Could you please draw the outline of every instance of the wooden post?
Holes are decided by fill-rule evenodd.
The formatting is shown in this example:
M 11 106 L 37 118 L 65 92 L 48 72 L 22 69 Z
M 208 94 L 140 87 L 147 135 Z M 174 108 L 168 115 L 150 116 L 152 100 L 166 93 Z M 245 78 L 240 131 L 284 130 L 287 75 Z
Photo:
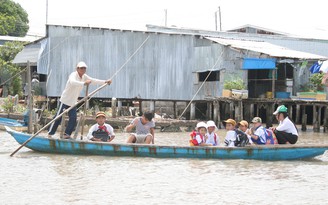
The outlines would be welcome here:
M 321 117 L 322 115 L 321 114 L 322 110 L 322 106 L 319 106 L 318 113 L 318 115 L 317 126 L 319 130 L 318 131 L 320 132 L 321 121 Z
M 327 105 L 324 109 L 324 117 L 323 128 L 324 126 L 323 132 L 327 132 L 328 128 L 328 108 Z
M 266 115 L 266 126 L 268 127 L 272 127 L 273 121 L 272 119 L 273 107 L 275 105 L 271 104 L 267 104 Z
M 240 117 L 239 113 L 240 115 L 239 107 L 239 103 L 236 104 L 238 105 L 236 105 L 234 110 L 235 114 L 235 118 L 232 117 L 233 120 L 234 118 L 236 122 L 239 122 L 240 121 Z
M 173 111 L 174 119 L 178 118 L 177 117 L 177 106 L 176 108 L 177 104 L 176 101 L 173 101 Z
M 300 115 L 301 105 L 297 104 L 296 104 L 296 114 L 295 123 L 298 124 L 300 123 Z
M 142 102 L 143 101 L 139 100 L 139 113 L 143 113 Z M 136 114 L 138 114 L 137 112 Z
M 190 104 L 190 120 L 194 120 L 195 118 L 196 104 L 197 103 L 193 102 Z
M 207 102 L 207 119 L 213 119 L 212 116 L 212 112 L 213 106 L 212 102 Z
M 220 102 L 218 102 L 216 108 L 217 106 L 217 113 L 218 111 L 217 118 L 217 122 L 216 122 L 218 126 L 219 129 L 221 129 L 221 120 L 220 113 L 221 115 L 220 110 Z
M 150 110 L 151 112 L 155 112 L 155 101 L 150 101 Z
M 118 102 L 117 111 L 118 109 L 118 116 L 122 116 L 123 115 L 123 111 L 122 100 L 121 100 L 116 101 Z
M 218 108 L 217 110 L 218 103 L 219 102 L 215 101 L 213 103 L 213 120 L 217 125 L 218 113 Z
M 33 102 L 32 87 L 31 83 L 32 85 L 31 70 L 30 63 L 31 62 L 27 61 L 27 74 L 28 90 L 28 97 L 29 101 L 28 105 L 29 113 L 28 130 L 28 133 L 32 133 L 33 131 Z
M 254 105 L 252 102 L 250 105 L 250 121 L 254 116 Z
M 292 105 L 288 105 L 288 114 L 290 119 L 292 119 L 293 115 L 293 112 Z
M 318 126 L 318 119 L 317 106 L 315 105 L 313 105 L 313 131 L 316 132 L 320 132 L 320 126 Z
M 112 103 L 111 101 L 112 105 L 111 104 L 112 108 L 112 117 L 115 118 L 116 118 L 117 114 L 116 115 L 117 111 L 117 107 L 116 104 L 117 100 L 114 96 L 112 99 Z
M 234 113 L 235 111 L 234 106 L 234 102 L 230 102 L 229 105 L 229 118 L 233 118 L 232 119 L 234 118 Z
M 302 125 L 301 129 L 302 131 L 306 131 L 307 129 L 306 124 L 307 126 L 307 116 L 306 111 L 306 107 L 304 104 L 302 111 Z

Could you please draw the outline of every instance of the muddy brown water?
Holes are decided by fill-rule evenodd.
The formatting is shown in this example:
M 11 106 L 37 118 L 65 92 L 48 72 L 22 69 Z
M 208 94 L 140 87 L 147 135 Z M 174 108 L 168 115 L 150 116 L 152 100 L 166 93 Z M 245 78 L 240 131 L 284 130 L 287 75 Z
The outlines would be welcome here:
M 328 204 L 328 153 L 310 160 L 286 161 L 229 160 L 197 159 L 167 159 L 147 158 L 58 155 L 40 153 L 24 148 L 13 157 L 8 156 L 19 146 L 12 137 L 3 131 L 0 132 L 0 204 L 7 204 Z M 182 145 L 187 144 L 189 138 L 187 132 L 162 133 L 156 130 L 156 144 L 171 144 Z M 309 131 L 300 134 L 299 144 L 328 144 L 328 133 L 314 133 Z M 116 142 L 124 142 L 127 137 L 127 133 L 117 133 Z M 225 131 L 220 129 L 219 133 L 222 144 Z

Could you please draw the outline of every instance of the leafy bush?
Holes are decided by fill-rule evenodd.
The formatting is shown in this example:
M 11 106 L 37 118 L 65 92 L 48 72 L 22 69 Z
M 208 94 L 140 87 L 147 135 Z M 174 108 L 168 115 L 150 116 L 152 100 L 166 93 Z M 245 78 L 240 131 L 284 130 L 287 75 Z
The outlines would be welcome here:
M 4 103 L 3 103 L 2 107 L 7 114 L 8 112 L 8 114 L 13 112 L 14 104 L 14 102 L 11 97 L 7 97 L 9 98 L 4 99 Z
M 315 92 L 318 91 L 323 91 L 324 87 L 322 84 L 322 80 L 324 75 L 324 73 L 315 73 L 317 74 L 313 74 L 310 78 L 310 82 L 313 87 L 313 89 Z
M 244 90 L 246 88 L 242 79 L 240 78 L 236 78 L 236 79 L 228 81 L 227 80 L 224 84 L 224 89 L 232 90 L 233 89 L 240 90 Z

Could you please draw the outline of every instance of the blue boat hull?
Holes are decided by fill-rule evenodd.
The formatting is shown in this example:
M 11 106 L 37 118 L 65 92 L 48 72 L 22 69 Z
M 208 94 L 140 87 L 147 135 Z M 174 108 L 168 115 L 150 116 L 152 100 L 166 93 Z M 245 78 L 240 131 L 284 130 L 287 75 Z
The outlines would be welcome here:
M 321 155 L 328 149 L 328 145 L 324 146 L 302 145 L 282 145 L 260 146 L 252 146 L 240 148 L 218 147 L 201 147 L 179 146 L 140 145 L 138 144 L 117 144 L 107 143 L 89 142 L 74 140 L 51 139 L 35 136 L 30 142 L 25 145 L 32 150 L 49 153 L 85 155 L 121 156 L 149 157 L 172 158 L 195 158 L 218 159 L 245 159 L 268 160 L 292 160 L 312 158 L 316 156 Z M 30 136 L 30 135 L 12 130 L 10 128 L 6 128 L 8 133 L 12 135 L 19 144 L 23 144 Z
M 11 119 L 7 118 L 0 118 L 0 125 L 12 127 L 25 127 L 27 126 L 22 124 L 16 120 Z

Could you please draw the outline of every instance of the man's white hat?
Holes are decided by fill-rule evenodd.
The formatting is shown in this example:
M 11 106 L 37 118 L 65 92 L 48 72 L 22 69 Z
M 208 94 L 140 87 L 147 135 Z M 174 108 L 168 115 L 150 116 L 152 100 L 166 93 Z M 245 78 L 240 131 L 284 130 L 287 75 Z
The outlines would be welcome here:
M 87 66 L 85 62 L 82 61 L 77 64 L 77 68 L 79 68 L 83 67 L 87 68 Z

